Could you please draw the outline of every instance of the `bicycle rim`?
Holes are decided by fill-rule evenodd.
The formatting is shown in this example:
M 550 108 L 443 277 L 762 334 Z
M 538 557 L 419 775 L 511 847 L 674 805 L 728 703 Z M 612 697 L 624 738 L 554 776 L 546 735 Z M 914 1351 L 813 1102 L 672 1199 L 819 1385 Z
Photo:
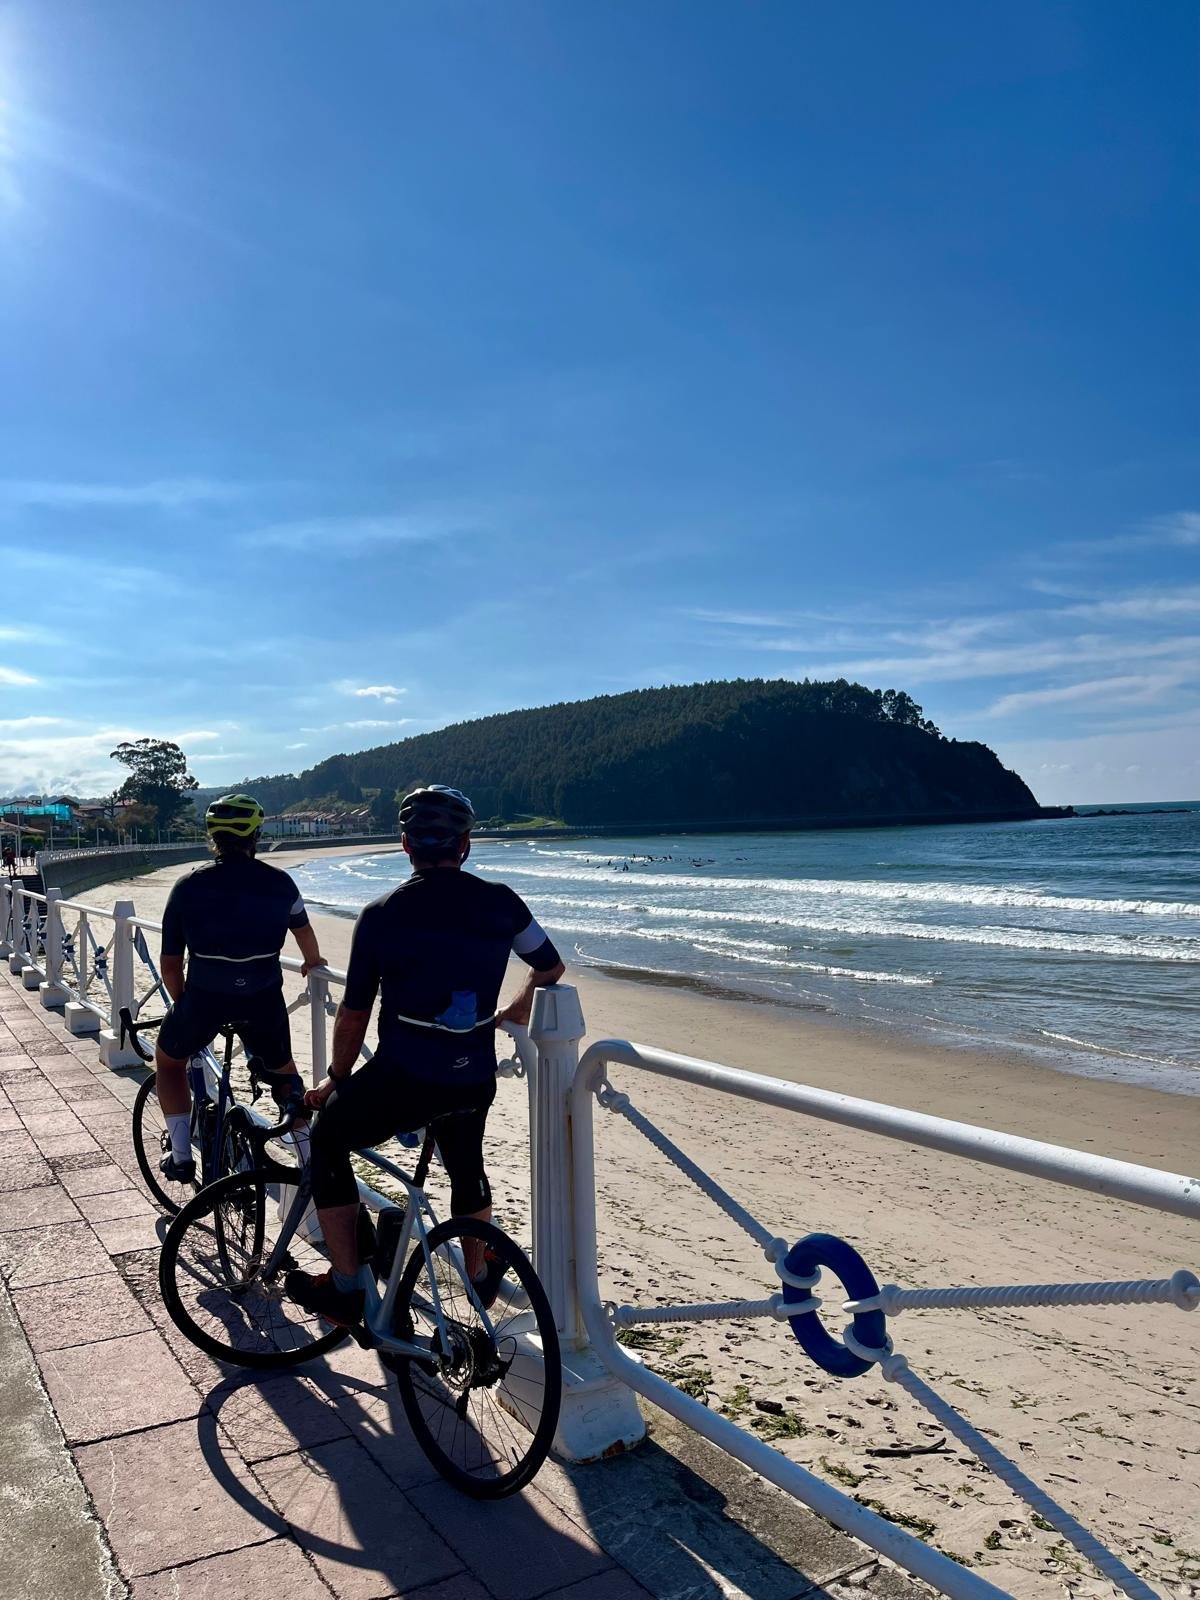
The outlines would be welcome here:
M 549 1452 L 557 1425 L 561 1396 L 562 1371 L 557 1335 L 548 1300 L 527 1256 L 507 1235 L 492 1225 L 462 1218 L 438 1225 L 427 1240 L 446 1336 L 443 1341 L 433 1309 L 435 1302 L 428 1263 L 418 1243 L 405 1266 L 396 1301 L 396 1333 L 430 1349 L 429 1361 L 389 1356 L 387 1364 L 396 1373 L 403 1405 L 418 1443 L 439 1472 L 459 1489 L 477 1498 L 498 1498 L 516 1492 L 532 1479 Z M 465 1239 L 479 1240 L 504 1262 L 506 1285 L 517 1286 L 511 1303 L 504 1290 L 487 1315 L 491 1331 L 465 1281 L 459 1252 Z
M 285 1224 L 279 1214 L 280 1183 L 275 1173 L 265 1170 L 228 1175 L 200 1191 L 169 1225 L 160 1260 L 160 1289 L 171 1320 L 195 1346 L 222 1361 L 263 1370 L 292 1366 L 328 1351 L 349 1337 L 346 1329 L 329 1327 L 287 1297 L 283 1280 L 293 1266 L 312 1272 L 324 1271 L 328 1263 L 298 1228 L 276 1272 L 269 1278 L 263 1269 Z
M 137 1163 L 145 1184 L 158 1204 L 170 1214 L 175 1214 L 197 1193 L 198 1182 L 174 1183 L 166 1179 L 158 1164 L 170 1150 L 170 1140 L 163 1114 L 159 1106 L 156 1089 L 156 1078 L 152 1075 L 143 1082 L 136 1097 L 132 1114 L 132 1136 Z

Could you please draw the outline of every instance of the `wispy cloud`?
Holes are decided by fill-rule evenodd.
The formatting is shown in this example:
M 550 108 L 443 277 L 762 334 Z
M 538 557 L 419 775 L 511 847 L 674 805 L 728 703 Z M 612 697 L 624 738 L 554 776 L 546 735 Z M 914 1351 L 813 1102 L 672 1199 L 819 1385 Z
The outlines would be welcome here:
M 359 698 L 380 700 L 381 704 L 395 704 L 400 697 L 408 692 L 406 688 L 389 684 L 375 685 L 361 685 L 352 680 L 340 680 L 332 686 L 337 692 Z
M 157 478 L 139 482 L 85 482 L 66 480 L 0 480 L 0 505 L 12 507 L 35 507 L 61 509 L 143 508 L 169 510 L 195 505 L 236 500 L 248 492 L 247 486 L 204 477 Z
M 1004 695 L 988 708 L 987 714 L 996 717 L 1011 715 L 1034 708 L 1101 700 L 1106 706 L 1155 703 L 1170 691 L 1176 689 L 1183 680 L 1181 674 L 1131 674 L 1089 680 L 1038 690 L 1017 692 Z
M 18 669 L 0 665 L 0 685 L 21 686 L 28 686 L 36 684 L 39 680 L 35 677 Z
M 482 519 L 468 512 L 433 511 L 390 515 L 352 516 L 329 515 L 275 523 L 248 533 L 244 541 L 248 546 L 296 551 L 325 550 L 355 550 L 378 544 L 413 544 L 438 541 L 445 538 L 479 532 L 484 525 Z
M 1192 660 L 1200 659 L 1200 638 L 1190 636 L 1155 640 L 1139 638 L 1122 639 L 1089 634 L 1042 644 L 1032 639 L 976 649 L 933 650 L 925 654 L 845 658 L 793 667 L 788 675 L 825 679 L 848 675 L 874 682 L 886 678 L 909 684 L 976 680 L 1009 676 L 1027 676 L 1091 662 L 1111 665 L 1118 661 L 1137 662 L 1151 656 Z M 768 649 L 785 648 L 766 641 L 758 647 Z
M 335 733 L 350 730 L 397 728 L 408 725 L 417 720 L 413 718 L 402 718 L 393 720 L 363 719 L 330 723 L 318 726 L 304 726 L 299 731 L 310 734 Z

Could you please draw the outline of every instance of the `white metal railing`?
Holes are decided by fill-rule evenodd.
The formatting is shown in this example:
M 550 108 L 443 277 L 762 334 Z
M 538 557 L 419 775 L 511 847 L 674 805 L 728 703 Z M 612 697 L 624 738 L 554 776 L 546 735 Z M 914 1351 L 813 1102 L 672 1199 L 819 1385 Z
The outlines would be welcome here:
M 761 1225 L 609 1082 L 608 1069 L 618 1065 L 975 1160 L 1173 1214 L 1200 1220 L 1200 1180 L 740 1071 L 626 1041 L 606 1040 L 590 1046 L 574 1074 L 571 1095 L 576 1311 L 580 1330 L 610 1373 L 866 1543 L 959 1600 L 998 1594 L 991 1584 L 899 1529 L 642 1366 L 616 1342 L 617 1328 L 643 1322 L 762 1316 L 788 1321 L 804 1351 L 826 1371 L 842 1377 L 859 1376 L 878 1364 L 883 1378 L 902 1387 L 1121 1590 L 1138 1600 L 1156 1600 L 1152 1590 L 911 1369 L 886 1333 L 886 1312 L 927 1306 L 975 1308 L 997 1304 L 1172 1304 L 1186 1311 L 1200 1308 L 1200 1277 L 1181 1269 L 1168 1278 L 1109 1284 L 1025 1285 L 907 1291 L 877 1284 L 854 1247 L 827 1235 L 811 1235 L 792 1244 Z M 600 1300 L 597 1264 L 593 1108 L 596 1103 L 627 1120 L 755 1241 L 780 1278 L 780 1292 L 764 1300 L 670 1307 L 613 1306 Z M 840 1341 L 826 1332 L 817 1315 L 820 1301 L 814 1294 L 823 1267 L 839 1277 L 852 1296 L 842 1307 L 852 1318 Z
M 1190 1271 L 1130 1282 L 913 1288 L 877 1284 L 858 1251 L 844 1241 L 816 1234 L 791 1242 L 759 1222 L 609 1081 L 610 1067 L 657 1076 L 1199 1221 L 1200 1180 L 759 1075 L 621 1040 L 600 1040 L 579 1059 L 584 1024 L 575 989 L 562 985 L 537 991 L 530 1030 L 509 1029 L 517 1049 L 501 1072 L 526 1079 L 530 1097 L 530 1167 L 534 1260 L 554 1312 L 563 1352 L 565 1389 L 555 1449 L 573 1461 L 598 1459 L 645 1436 L 637 1395 L 654 1403 L 871 1547 L 958 1600 L 993 1600 L 1003 1592 L 650 1371 L 617 1341 L 617 1329 L 643 1323 L 759 1317 L 787 1323 L 806 1354 L 827 1370 L 849 1378 L 872 1370 L 904 1389 L 1134 1600 L 1153 1600 L 1153 1592 L 911 1369 L 887 1336 L 886 1318 L 902 1311 L 1036 1304 L 1170 1304 L 1189 1311 L 1200 1304 L 1200 1280 Z M 779 1290 L 760 1299 L 668 1306 L 617 1306 L 601 1301 L 598 1275 L 593 1111 L 596 1104 L 626 1121 L 747 1234 L 779 1278 Z M 137 917 L 132 902 L 118 902 L 111 911 L 0 881 L 0 953 L 49 1006 L 62 1005 L 75 1032 L 109 1021 L 99 1038 L 101 1057 L 111 1067 L 134 1066 L 141 1059 L 121 1040 L 120 1010 L 134 1014 L 164 992 L 146 935 L 161 933 L 160 923 Z M 315 968 L 289 1009 L 309 1012 L 311 1081 L 323 1079 L 329 1060 L 328 1024 L 347 974 L 336 968 Z M 843 1281 L 849 1324 L 839 1340 L 818 1319 L 821 1268 Z M 360 1180 L 360 1193 L 375 1207 L 389 1202 Z M 301 974 L 301 962 L 283 957 L 286 974 Z

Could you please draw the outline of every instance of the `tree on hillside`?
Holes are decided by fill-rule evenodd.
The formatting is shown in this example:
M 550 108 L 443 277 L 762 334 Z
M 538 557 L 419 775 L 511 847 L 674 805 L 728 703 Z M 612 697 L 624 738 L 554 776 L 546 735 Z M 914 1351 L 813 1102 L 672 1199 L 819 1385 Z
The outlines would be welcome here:
M 109 757 L 130 768 L 130 774 L 112 796 L 116 804 L 145 806 L 153 810 L 156 827 L 166 832 L 188 807 L 190 792 L 198 787 L 198 782 L 187 770 L 186 756 L 178 745 L 168 740 L 143 738 L 136 741 L 124 741 Z

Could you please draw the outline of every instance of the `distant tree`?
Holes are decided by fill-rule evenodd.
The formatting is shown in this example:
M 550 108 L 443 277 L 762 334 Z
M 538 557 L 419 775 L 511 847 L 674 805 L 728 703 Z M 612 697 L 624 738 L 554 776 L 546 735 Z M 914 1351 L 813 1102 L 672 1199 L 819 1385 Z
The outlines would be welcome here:
M 130 768 L 130 774 L 111 797 L 115 805 L 132 805 L 150 807 L 153 813 L 151 826 L 167 830 L 190 805 L 190 792 L 198 787 L 197 781 L 187 770 L 186 756 L 178 745 L 168 740 L 144 738 L 123 742 L 109 757 Z

